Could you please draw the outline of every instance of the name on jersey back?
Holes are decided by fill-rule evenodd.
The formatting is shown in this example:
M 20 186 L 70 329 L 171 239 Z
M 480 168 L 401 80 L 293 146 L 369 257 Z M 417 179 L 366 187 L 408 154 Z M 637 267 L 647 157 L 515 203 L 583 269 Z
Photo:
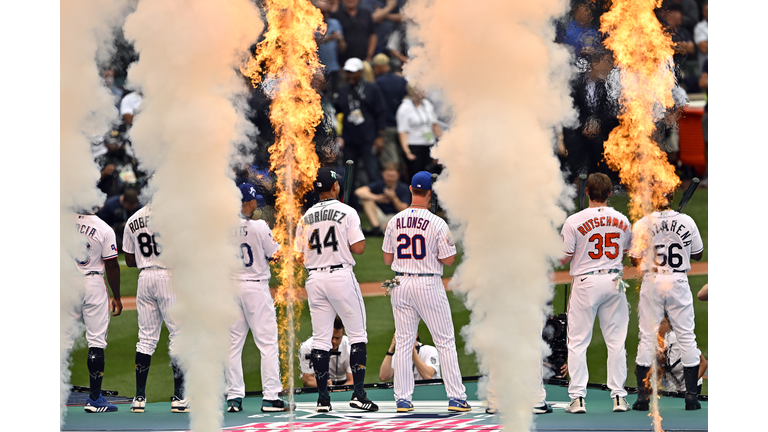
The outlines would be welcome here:
M 306 214 L 303 219 L 305 224 L 311 224 L 324 221 L 331 221 L 339 223 L 347 216 L 347 214 L 338 210 L 334 209 L 324 209 L 320 211 L 311 212 Z
M 396 224 L 395 228 L 398 229 L 413 228 L 422 230 L 426 230 L 430 222 L 429 220 L 419 217 L 401 217 L 396 219 Z
M 623 220 L 609 216 L 602 216 L 589 219 L 585 222 L 577 227 L 578 231 L 584 236 L 595 228 L 604 226 L 611 227 L 616 227 L 620 229 L 625 232 L 627 231 L 629 227 Z
M 96 233 L 96 228 L 86 225 L 77 223 L 76 226 L 78 232 L 87 236 L 93 238 Z
M 150 216 L 148 214 L 147 216 L 141 217 L 136 218 L 134 221 L 129 224 L 129 227 L 131 231 L 131 233 L 135 233 L 138 229 L 145 228 L 149 228 L 149 220 Z
M 659 223 L 653 223 L 653 231 L 654 235 L 664 232 L 670 232 L 678 235 L 683 242 L 683 246 L 686 247 L 690 245 L 693 241 L 688 239 L 691 235 L 690 231 L 681 223 L 678 226 L 678 221 L 673 219 L 669 224 L 665 219 Z

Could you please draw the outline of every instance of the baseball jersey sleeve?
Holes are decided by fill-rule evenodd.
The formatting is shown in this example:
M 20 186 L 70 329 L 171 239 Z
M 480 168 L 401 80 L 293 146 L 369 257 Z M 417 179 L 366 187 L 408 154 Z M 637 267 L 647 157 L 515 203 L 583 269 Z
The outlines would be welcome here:
M 387 226 L 385 232 L 384 239 L 382 243 L 382 251 L 386 253 L 395 253 L 393 234 L 394 236 L 394 230 L 392 227 L 392 221 L 390 221 Z
M 565 252 L 567 256 L 571 256 L 575 253 L 576 236 L 576 231 L 572 224 L 566 221 L 561 231 L 561 237 L 566 247 Z
M 135 240 L 133 236 L 129 234 L 130 232 L 129 224 L 127 222 L 124 229 L 123 237 L 123 241 L 122 248 L 125 253 L 131 254 L 135 254 L 135 245 L 134 240 Z
M 446 223 L 443 228 L 439 231 L 437 240 L 438 252 L 437 259 L 443 259 L 447 258 L 456 254 L 457 252 L 450 229 Z
M 691 244 L 691 253 L 696 254 L 702 252 L 704 247 L 703 242 L 701 237 L 697 226 L 691 217 L 692 230 L 691 228 L 692 235 Z
M 346 219 L 348 236 L 348 244 L 352 245 L 366 239 L 362 231 L 361 224 L 359 216 L 356 211 L 352 211 Z
M 262 247 L 268 259 L 273 257 L 276 252 L 280 249 L 280 246 L 273 237 L 270 228 L 266 222 L 262 221 L 262 225 L 260 235 L 261 239 Z
M 116 245 L 116 238 L 114 230 L 109 226 L 105 231 L 104 238 L 102 244 L 102 259 L 106 260 L 109 259 L 116 258 L 118 255 L 118 251 Z
M 307 357 L 311 355 L 311 340 L 306 340 L 300 347 L 300 354 L 299 352 L 300 360 L 300 369 L 302 373 L 313 374 L 314 371 L 310 364 L 310 361 Z

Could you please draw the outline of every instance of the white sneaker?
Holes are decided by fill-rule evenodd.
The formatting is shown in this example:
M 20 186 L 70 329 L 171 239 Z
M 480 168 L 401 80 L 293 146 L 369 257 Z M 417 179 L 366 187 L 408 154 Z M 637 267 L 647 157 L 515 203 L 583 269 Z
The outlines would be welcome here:
M 174 395 L 171 400 L 171 409 L 173 413 L 182 413 L 189 412 L 189 402 L 186 398 L 180 399 Z
M 570 413 L 586 413 L 585 403 L 584 402 L 583 397 L 577 397 L 579 398 L 572 399 L 569 405 L 566 407 L 565 412 Z
M 146 402 L 144 396 L 137 396 L 133 399 L 130 410 L 132 412 L 143 413 L 145 409 Z
M 631 410 L 630 406 L 626 400 L 625 397 L 615 396 L 613 399 L 613 412 L 625 412 Z

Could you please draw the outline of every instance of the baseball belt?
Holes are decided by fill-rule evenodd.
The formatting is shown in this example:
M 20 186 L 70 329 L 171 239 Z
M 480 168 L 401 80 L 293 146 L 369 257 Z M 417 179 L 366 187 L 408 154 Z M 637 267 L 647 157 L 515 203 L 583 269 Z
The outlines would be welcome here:
M 614 269 L 600 269 L 602 270 L 598 270 L 581 274 L 576 276 L 592 275 L 599 274 L 607 274 L 620 273 L 621 271 L 622 270 Z
M 102 275 L 102 273 L 100 272 L 94 271 L 93 271 L 86 273 L 85 276 L 96 275 Z
M 324 267 L 318 268 L 308 269 L 308 271 L 318 271 L 335 270 L 344 268 L 344 265 L 333 265 L 328 267 Z
M 268 280 L 259 280 L 245 279 L 240 280 L 243 282 L 268 282 Z
M 437 276 L 437 274 L 429 273 L 418 273 L 420 274 L 409 273 L 395 272 L 396 277 L 397 276 L 402 276 L 421 277 L 428 277 Z
M 664 268 L 652 267 L 650 271 L 654 273 L 666 274 L 677 273 L 686 273 L 686 271 L 682 270 L 669 270 Z
M 166 268 L 158 266 L 148 266 L 150 267 L 145 267 L 140 269 L 140 271 L 147 270 L 156 270 L 154 269 L 162 270 L 166 270 Z

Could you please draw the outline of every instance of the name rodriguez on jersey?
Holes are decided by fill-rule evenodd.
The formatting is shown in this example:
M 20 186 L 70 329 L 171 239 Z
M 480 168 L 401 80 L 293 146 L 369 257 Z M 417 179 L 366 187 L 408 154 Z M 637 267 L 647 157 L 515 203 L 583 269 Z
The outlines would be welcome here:
M 334 209 L 323 209 L 323 210 L 307 213 L 303 218 L 305 224 L 309 225 L 318 222 L 327 221 L 331 221 L 339 223 L 347 216 L 347 214 L 338 210 Z

